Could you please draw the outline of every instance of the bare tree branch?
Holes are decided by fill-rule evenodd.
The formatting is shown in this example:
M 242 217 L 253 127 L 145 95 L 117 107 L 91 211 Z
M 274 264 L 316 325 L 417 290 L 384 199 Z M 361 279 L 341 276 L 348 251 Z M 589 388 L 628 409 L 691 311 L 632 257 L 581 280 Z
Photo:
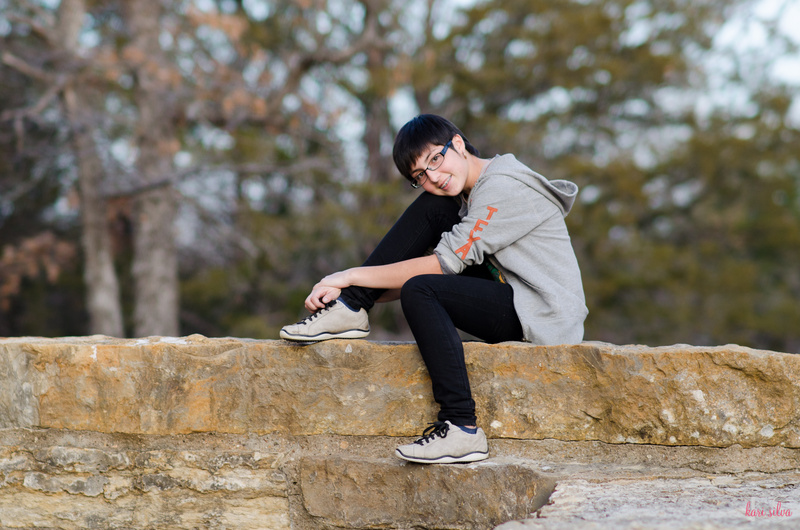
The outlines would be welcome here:
M 41 113 L 57 96 L 64 86 L 65 82 L 61 81 L 51 85 L 35 104 L 25 108 L 7 110 L 0 114 L 0 121 L 13 120 L 20 120 L 26 117 L 35 116 Z
M 301 162 L 286 166 L 271 164 L 249 164 L 212 166 L 199 168 L 195 167 L 176 172 L 169 176 L 161 176 L 153 181 L 127 189 L 109 192 L 102 196 L 106 199 L 115 199 L 139 195 L 157 189 L 174 185 L 187 177 L 201 173 L 209 173 L 227 171 L 239 174 L 260 174 L 279 173 L 291 175 L 314 170 L 330 170 L 330 160 L 319 158 L 303 159 Z
M 15 202 L 35 188 L 44 180 L 44 174 L 40 173 L 39 174 L 33 173 L 30 179 L 24 180 L 19 183 L 8 191 L 3 193 L 3 198 L 4 202 L 11 203 Z
M 44 94 L 33 105 L 17 109 L 11 109 L 0 113 L 0 122 L 13 120 L 15 133 L 17 140 L 16 146 L 18 153 L 24 149 L 24 131 L 23 120 L 40 114 L 58 95 L 62 91 L 68 80 L 68 76 L 51 74 L 29 64 L 22 59 L 6 51 L 2 55 L 2 62 L 27 76 L 46 82 L 50 84 Z
M 204 224 L 204 230 L 211 232 L 210 236 L 220 241 L 224 241 L 231 244 L 245 253 L 251 258 L 255 258 L 259 255 L 260 251 L 259 247 L 249 238 L 243 233 L 231 224 L 227 222 L 220 222 L 220 212 L 216 209 L 212 210 L 204 206 L 195 199 L 184 195 L 183 199 L 195 208 L 198 216 Z
M 28 6 L 35 9 L 41 18 L 50 19 L 49 23 L 43 24 L 33 18 L 17 14 L 9 14 L 7 18 L 10 22 L 14 22 L 26 25 L 30 27 L 33 33 L 53 47 L 56 42 L 52 31 L 53 24 L 52 17 L 48 16 L 51 15 L 39 7 L 29 3 Z
M 18 153 L 24 149 L 24 134 L 23 119 L 39 115 L 58 95 L 63 89 L 69 77 L 61 75 L 57 76 L 50 74 L 28 64 L 23 60 L 8 52 L 3 52 L 2 57 L 2 62 L 28 76 L 51 83 L 42 96 L 32 106 L 16 109 L 11 109 L 0 113 L 0 122 L 13 120 L 15 133 L 17 140 L 16 146 Z
M 289 94 L 296 93 L 302 79 L 313 67 L 322 64 L 340 65 L 359 54 L 370 50 L 391 48 L 391 44 L 385 39 L 380 36 L 375 21 L 368 21 L 367 25 L 357 41 L 350 46 L 340 50 L 331 50 L 320 41 L 317 51 L 310 53 L 297 53 L 290 56 L 286 62 L 291 72 L 281 91 L 269 98 L 276 110 L 282 105 L 283 98 Z
M 2 53 L 2 62 L 20 72 L 32 78 L 45 82 L 53 82 L 57 79 L 56 75 L 47 72 L 37 67 L 31 65 L 22 59 L 7 51 Z

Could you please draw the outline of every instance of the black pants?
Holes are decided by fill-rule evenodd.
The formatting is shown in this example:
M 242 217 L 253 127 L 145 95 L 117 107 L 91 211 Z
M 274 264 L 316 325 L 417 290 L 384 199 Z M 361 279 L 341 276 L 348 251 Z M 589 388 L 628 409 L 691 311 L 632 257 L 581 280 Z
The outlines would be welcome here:
M 513 293 L 510 285 L 496 282 L 484 265 L 474 265 L 458 275 L 421 275 L 408 280 L 401 290 L 401 302 L 404 313 L 432 380 L 433 395 L 440 408 L 438 419 L 442 421 L 448 420 L 457 425 L 474 425 L 476 421 L 475 410 L 465 363 L 463 347 L 457 328 L 489 343 L 522 339 L 522 329 L 513 304 Z M 451 198 L 423 193 L 403 214 L 364 263 L 365 266 L 388 264 L 424 255 L 437 245 L 442 235 L 460 221 L 458 214 L 459 204 Z M 384 290 L 352 286 L 343 290 L 342 295 L 345 302 L 352 307 L 370 309 Z

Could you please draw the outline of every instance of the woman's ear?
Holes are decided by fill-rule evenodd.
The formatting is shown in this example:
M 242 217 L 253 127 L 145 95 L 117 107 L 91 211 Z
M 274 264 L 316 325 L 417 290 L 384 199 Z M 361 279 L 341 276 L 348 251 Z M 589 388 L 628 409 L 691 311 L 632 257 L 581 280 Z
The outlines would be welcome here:
M 455 149 L 463 158 L 467 159 L 467 152 L 465 143 L 461 135 L 456 134 L 451 141 Z

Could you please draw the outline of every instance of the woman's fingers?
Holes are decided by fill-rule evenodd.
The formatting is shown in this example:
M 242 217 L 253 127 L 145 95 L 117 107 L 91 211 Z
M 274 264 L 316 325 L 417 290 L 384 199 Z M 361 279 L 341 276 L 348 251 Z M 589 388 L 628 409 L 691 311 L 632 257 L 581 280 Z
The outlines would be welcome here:
M 320 283 L 315 285 L 311 292 L 305 301 L 305 308 L 311 312 L 314 312 L 325 307 L 325 305 L 332 301 L 337 299 L 341 293 L 341 289 Z

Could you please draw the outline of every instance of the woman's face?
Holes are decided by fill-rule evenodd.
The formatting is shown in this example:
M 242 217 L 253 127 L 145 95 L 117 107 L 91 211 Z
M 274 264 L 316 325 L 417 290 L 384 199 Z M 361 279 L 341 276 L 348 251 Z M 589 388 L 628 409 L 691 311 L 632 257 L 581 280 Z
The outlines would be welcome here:
M 456 196 L 463 192 L 466 184 L 468 172 L 468 165 L 466 159 L 459 153 L 464 151 L 464 143 L 457 134 L 447 146 L 433 145 L 429 146 L 413 167 L 412 174 L 416 175 L 424 170 L 425 172 L 419 176 L 419 180 L 425 179 L 421 187 L 430 193 L 443 196 Z

